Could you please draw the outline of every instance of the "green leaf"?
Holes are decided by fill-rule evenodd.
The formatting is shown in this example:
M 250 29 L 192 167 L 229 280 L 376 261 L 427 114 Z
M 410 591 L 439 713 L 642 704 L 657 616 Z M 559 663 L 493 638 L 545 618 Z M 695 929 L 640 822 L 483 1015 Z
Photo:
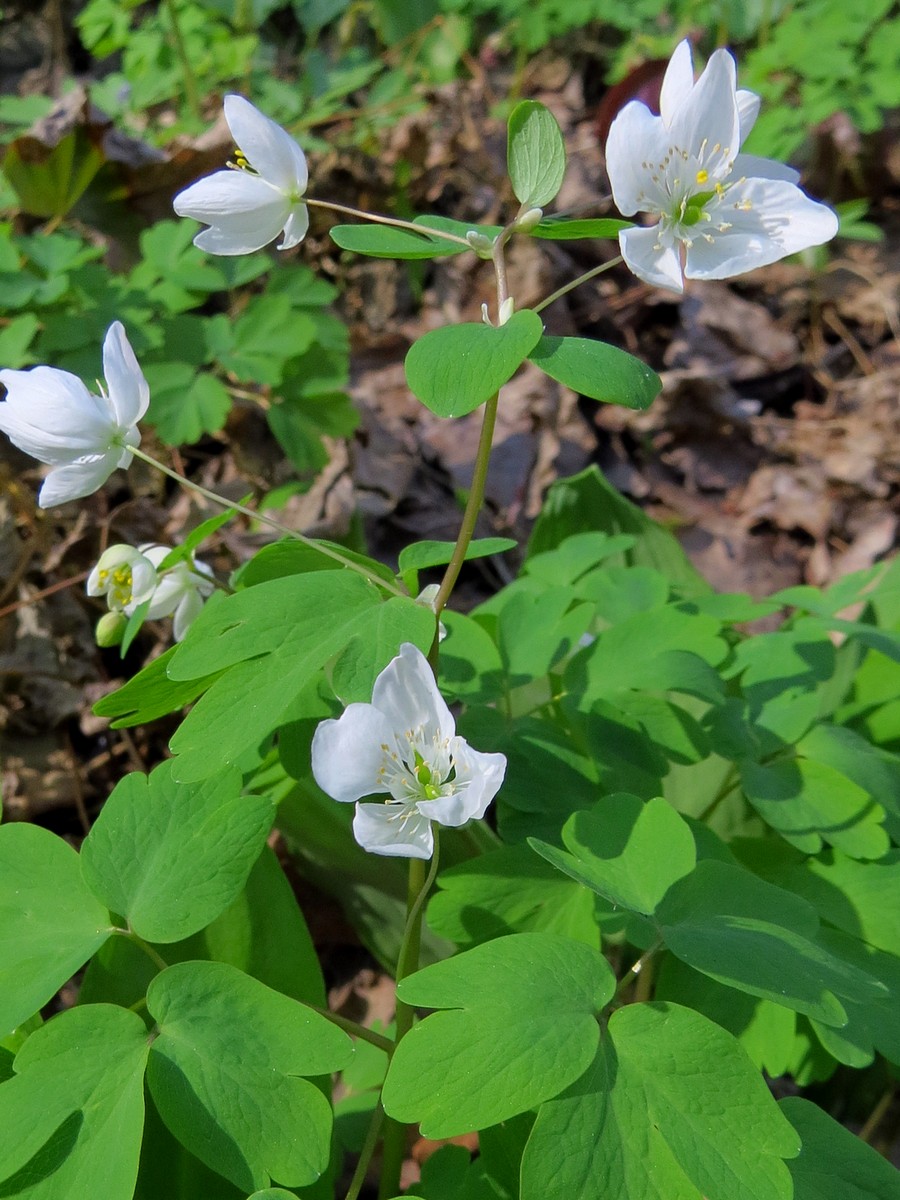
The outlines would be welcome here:
M 93 712 L 100 716 L 112 718 L 111 725 L 114 729 L 149 723 L 161 716 L 182 708 L 197 698 L 217 676 L 213 675 L 185 681 L 172 681 L 167 674 L 167 667 L 178 647 L 172 647 L 153 661 L 119 689 L 103 697 L 94 705 Z
M 446 257 L 465 252 L 469 247 L 456 242 L 422 233 L 417 234 L 409 230 L 373 224 L 360 225 L 334 225 L 329 232 L 332 239 L 342 249 L 373 257 L 413 260 Z M 416 222 L 432 228 L 437 228 L 430 218 L 423 216 L 416 218 Z M 458 236 L 465 236 L 466 227 Z
M 147 1006 L 160 1028 L 148 1062 L 148 1083 L 162 1118 L 178 1140 L 207 1165 L 247 1191 L 268 1187 L 273 1178 L 289 1186 L 311 1185 L 329 1165 L 331 1108 L 320 1090 L 303 1077 L 327 1074 L 345 1067 L 354 1053 L 349 1037 L 323 1017 L 225 964 L 192 962 L 174 965 L 156 977 L 148 988 Z
M 0 332 L 0 359 L 7 368 L 19 369 L 34 359 L 27 351 L 39 326 L 38 318 L 32 313 L 26 313 L 11 319 Z
M 793 1200 L 857 1200 L 900 1200 L 900 1174 L 892 1163 L 812 1103 L 799 1097 L 789 1097 L 780 1101 L 779 1107 L 803 1140 L 800 1156 L 789 1163 L 794 1185 Z
M 554 933 L 593 945 L 597 942 L 597 926 L 594 916 L 594 899 L 590 891 L 566 879 L 538 858 L 524 845 L 506 847 L 442 871 L 438 879 L 440 891 L 429 902 L 426 921 L 433 931 L 465 948 L 511 933 L 536 930 Z
M 671 1004 L 632 1004 L 615 1012 L 609 1023 L 609 1036 L 589 1070 L 562 1096 L 542 1106 L 523 1156 L 521 1200 L 597 1200 L 599 1182 L 604 1195 L 652 1200 L 699 1200 L 703 1197 L 726 1197 L 730 1200 L 792 1200 L 791 1178 L 783 1160 L 797 1154 L 800 1140 L 779 1111 L 762 1078 L 733 1037 L 697 1013 Z
M 77 853 L 60 838 L 39 826 L 23 823 L 0 826 L 0 1036 L 4 1036 L 40 1009 L 106 940 L 112 932 L 110 915 L 83 883 Z
M 761 816 L 790 843 L 806 853 L 818 853 L 824 841 L 854 858 L 879 859 L 889 848 L 889 837 L 883 826 L 884 810 L 865 789 L 831 766 L 815 760 L 799 757 L 763 765 L 750 762 L 740 764 L 741 783 L 746 797 Z
M 341 554 L 344 558 L 361 566 L 374 578 L 395 584 L 395 573 L 383 564 L 336 543 L 321 539 L 312 544 L 301 543 L 291 538 L 286 538 L 265 546 L 235 572 L 231 581 L 233 586 L 244 588 L 251 587 L 276 578 L 315 571 L 345 571 L 345 564 L 324 552 L 329 548 Z
M 144 1111 L 143 1076 L 149 1047 L 144 1024 L 138 1016 L 109 1004 L 67 1009 L 32 1034 L 15 1059 L 15 1076 L 0 1087 L 0 1181 L 0 1194 L 42 1200 L 98 1200 L 131 1200 L 137 1174 Z
M 424 569 L 449 563 L 456 546 L 456 542 L 427 540 L 412 543 L 400 550 L 398 564 L 401 572 Z M 502 553 L 515 548 L 517 544 L 514 539 L 495 537 L 491 538 L 472 539 L 466 551 L 465 561 L 472 560 Z
M 469 323 L 442 327 L 427 333 L 412 346 L 405 360 L 406 377 L 411 390 L 432 412 L 441 417 L 462 416 L 474 410 L 496 393 L 513 375 L 541 337 L 543 327 L 540 316 L 526 309 L 515 313 L 505 325 L 498 327 L 485 324 Z
M 570 240 L 594 238 L 616 238 L 621 230 L 632 227 L 633 222 L 613 218 L 591 219 L 572 219 L 560 214 L 543 218 L 531 233 L 535 237 L 552 240 Z
M 232 519 L 237 510 L 233 508 L 226 509 L 205 520 L 191 530 L 188 536 L 168 553 L 158 565 L 157 570 L 162 571 L 168 570 L 179 562 L 189 560 L 194 551 L 208 538 Z M 246 504 L 251 497 L 249 494 L 241 499 L 240 504 Z
M 574 813 L 564 825 L 562 837 L 569 854 L 531 837 L 528 842 L 538 854 L 572 878 L 596 891 L 612 903 L 641 914 L 652 915 L 671 885 L 692 871 L 696 862 L 695 844 L 689 826 L 664 799 L 658 798 L 645 802 L 635 796 L 620 793 L 608 796 L 590 810 Z
M 200 930 L 220 915 L 242 890 L 274 822 L 275 805 L 270 796 L 241 795 L 241 776 L 233 769 L 220 772 L 198 784 L 179 783 L 174 777 L 172 762 L 164 762 L 148 776 L 134 772 L 118 782 L 82 847 L 82 870 L 89 887 L 113 911 L 126 917 L 132 930 L 151 943 L 172 943 Z
M 411 642 L 427 653 L 435 634 L 436 622 L 432 610 L 424 605 L 411 605 L 405 598 L 393 597 L 380 606 L 366 626 L 365 632 L 355 636 L 341 653 L 331 670 L 331 683 L 335 693 L 345 704 L 371 701 L 375 679 L 396 655 L 400 644 Z
M 402 1039 L 392 1059 L 382 1097 L 387 1114 L 402 1122 L 418 1122 L 425 1137 L 445 1138 L 493 1124 L 531 1108 L 576 1080 L 593 1058 L 600 1031 L 595 1017 L 612 996 L 616 982 L 603 955 L 589 946 L 545 933 L 525 933 L 497 939 L 420 971 L 398 984 L 398 994 L 405 1003 L 420 1007 L 453 1009 L 430 1015 Z M 438 1073 L 442 1084 L 433 1086 Z
M 867 974 L 834 956 L 817 942 L 818 918 L 812 906 L 793 894 L 761 880 L 749 872 L 725 862 L 706 860 L 699 862 L 693 873 L 673 884 L 656 913 L 664 943 L 678 958 L 722 983 L 770 1000 L 836 1027 L 846 1024 L 847 1015 L 841 999 L 870 1001 L 884 994 L 884 988 Z
M 86 126 L 77 126 L 51 147 L 34 136 L 26 135 L 17 139 L 8 147 L 2 163 L 4 174 L 17 195 L 22 211 L 33 216 L 49 218 L 65 216 L 79 200 L 105 162 L 105 156 L 99 144 L 94 142 Z
M 584 338 L 549 336 L 544 335 L 528 355 L 529 360 L 555 380 L 586 397 L 639 410 L 646 409 L 661 390 L 662 382 L 653 370 L 626 352 L 606 343 Z
M 151 390 L 151 405 L 148 419 L 154 424 L 161 439 L 170 446 L 190 445 L 197 442 L 204 434 L 220 432 L 233 403 L 224 383 L 208 372 L 198 371 L 187 363 L 147 364 L 145 371 Z
M 550 488 L 528 544 L 528 557 L 557 548 L 570 536 L 587 532 L 601 532 L 611 535 L 632 534 L 634 543 L 615 565 L 645 565 L 655 568 L 680 588 L 684 595 L 708 595 L 711 591 L 709 584 L 692 565 L 674 536 L 651 519 L 639 508 L 623 497 L 606 479 L 595 465 L 574 476 L 557 481 Z
M 509 116 L 507 159 L 509 174 L 514 193 L 522 205 L 529 208 L 544 207 L 558 194 L 565 174 L 566 156 L 564 140 L 558 123 L 550 111 L 538 101 L 525 100 L 519 103 Z

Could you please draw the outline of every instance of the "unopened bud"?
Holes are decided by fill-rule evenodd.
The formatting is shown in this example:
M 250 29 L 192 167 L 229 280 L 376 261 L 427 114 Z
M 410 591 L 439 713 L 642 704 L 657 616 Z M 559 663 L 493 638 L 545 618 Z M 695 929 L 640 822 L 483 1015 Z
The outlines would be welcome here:
M 525 233 L 529 233 L 539 224 L 543 217 L 543 212 L 541 208 L 534 207 L 525 211 L 516 219 L 514 228 L 516 232 Z
M 119 645 L 123 638 L 128 621 L 122 612 L 108 612 L 99 619 L 95 628 L 95 639 L 98 646 L 102 648 L 109 648 Z
M 488 259 L 492 256 L 493 250 L 493 240 L 487 236 L 476 230 L 470 230 L 465 234 L 466 240 L 480 258 Z
M 510 296 L 502 302 L 499 309 L 498 318 L 498 326 L 503 326 L 509 321 L 515 310 L 515 305 L 514 298 Z

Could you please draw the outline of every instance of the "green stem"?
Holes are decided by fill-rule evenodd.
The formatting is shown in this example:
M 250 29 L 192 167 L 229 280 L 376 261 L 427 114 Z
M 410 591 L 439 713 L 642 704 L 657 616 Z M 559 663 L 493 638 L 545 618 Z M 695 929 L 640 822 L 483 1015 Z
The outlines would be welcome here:
M 407 922 L 398 957 L 396 976 L 397 983 L 418 969 L 421 938 L 422 910 L 425 900 L 437 874 L 439 856 L 438 833 L 434 828 L 434 848 L 430 868 L 426 878 L 424 859 L 410 859 L 407 901 Z M 385 1124 L 382 1171 L 378 1200 L 388 1200 L 398 1194 L 400 1185 L 400 1174 L 406 1143 L 406 1126 L 388 1117 Z M 414 1008 L 398 999 L 396 1003 L 395 1036 L 394 1049 L 413 1026 Z
M 394 1041 L 376 1032 L 330 1010 L 311 1004 L 306 1004 L 309 1008 L 318 1013 L 334 1024 L 353 1036 L 357 1037 L 390 1054 L 394 1047 Z
M 130 452 L 142 461 L 154 467 L 173 480 L 216 504 L 232 509 L 281 533 L 296 540 L 358 574 L 374 585 L 385 589 L 398 596 L 407 595 L 404 590 L 379 577 L 373 576 L 362 566 L 329 547 L 292 529 L 257 511 L 252 510 L 240 503 L 229 500 L 183 476 L 137 447 L 129 447 Z
M 366 221 L 406 229 L 418 234 L 431 236 L 462 245 L 467 249 L 473 249 L 466 238 L 449 232 L 428 227 L 424 225 L 397 218 L 393 218 L 378 214 L 374 214 L 336 203 L 309 198 L 305 198 L 305 203 L 310 206 L 321 208 L 353 216 Z
M 119 930 L 119 932 L 126 936 L 136 944 L 154 963 L 161 970 L 166 970 L 169 965 L 155 949 L 155 948 L 143 939 L 132 930 Z
M 166 5 L 170 18 L 175 49 L 181 67 L 186 101 L 193 118 L 199 124 L 202 118 L 199 89 L 186 47 L 183 36 L 177 11 L 177 0 L 166 0 Z
M 474 533 L 478 516 L 482 505 L 498 408 L 499 391 L 486 401 L 472 479 L 462 521 L 456 544 L 434 602 L 434 610 L 438 619 L 449 599 L 457 580 Z
M 569 283 L 561 287 L 532 309 L 538 313 L 572 290 L 620 264 L 624 261 L 620 255 L 584 273 Z
M 345 1200 L 356 1200 L 365 1181 L 368 1168 L 377 1145 L 385 1115 L 384 1110 L 379 1100 L 373 1112 L 362 1149 L 346 1195 Z

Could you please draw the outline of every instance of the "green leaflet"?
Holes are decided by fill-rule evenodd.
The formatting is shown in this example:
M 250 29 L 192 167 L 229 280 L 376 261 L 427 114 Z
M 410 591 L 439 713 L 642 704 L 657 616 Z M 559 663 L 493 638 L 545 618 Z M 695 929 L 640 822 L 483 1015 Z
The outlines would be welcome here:
M 626 794 L 615 794 L 606 797 L 591 809 L 574 813 L 563 828 L 563 841 L 569 853 L 533 838 L 528 840 L 533 849 L 550 863 L 577 881 L 595 890 L 613 904 L 646 915 L 653 914 L 671 885 L 694 870 L 696 859 L 694 839 L 687 824 L 664 799 L 656 798 L 646 802 Z
M 327 1167 L 330 1153 L 331 1107 L 320 1090 L 304 1078 L 336 1071 L 348 1064 L 353 1052 L 351 1040 L 325 1018 L 224 963 L 185 962 L 169 968 L 154 979 L 147 993 L 147 1006 L 161 1030 L 151 1049 L 147 1080 L 163 1120 L 182 1143 L 202 1161 L 243 1189 L 266 1188 L 273 1179 L 289 1186 L 312 1184 Z
M 704 1196 L 719 1196 L 734 1200 L 792 1200 L 791 1179 L 783 1160 L 797 1155 L 800 1140 L 780 1112 L 761 1077 L 732 1036 L 697 1013 L 672 1004 L 634 1004 L 613 1013 L 608 1034 L 591 1066 L 563 1095 L 542 1105 L 523 1158 L 521 1200 L 595 1200 L 598 1195 L 639 1197 L 643 1200 L 700 1200 Z
M 131 1200 L 137 1173 L 144 1111 L 143 1076 L 149 1047 L 144 1024 L 137 1015 L 109 1005 L 90 1005 L 62 1012 L 31 1035 L 15 1060 L 15 1076 L 0 1087 L 0 1194 L 36 1200 L 98 1200 Z
M 566 151 L 561 131 L 555 118 L 545 106 L 536 101 L 526 100 L 519 103 L 510 114 L 508 125 L 507 165 L 514 193 L 524 208 L 544 207 L 556 196 L 563 182 L 566 164 Z
M 794 1185 L 793 1200 L 834 1200 L 838 1196 L 843 1200 L 900 1200 L 900 1174 L 891 1163 L 812 1103 L 798 1097 L 791 1097 L 780 1101 L 779 1107 L 803 1140 L 800 1155 L 789 1163 Z
M 507 323 L 499 327 L 478 323 L 465 323 L 432 330 L 413 344 L 405 360 L 406 379 L 411 390 L 425 406 L 440 417 L 462 416 L 477 408 L 497 392 L 515 373 L 540 338 L 543 327 L 540 316 L 530 310 L 524 309 L 513 314 Z
M 398 995 L 409 1005 L 453 1010 L 431 1014 L 404 1037 L 392 1059 L 382 1096 L 386 1112 L 399 1121 L 419 1123 L 425 1137 L 446 1137 L 491 1125 L 527 1110 L 561 1090 L 583 1073 L 595 1053 L 600 1032 L 596 1016 L 613 995 L 615 980 L 603 956 L 591 947 L 546 933 L 524 933 L 495 940 L 418 972 L 398 984 Z
M 55 993 L 109 937 L 112 931 L 111 916 L 83 882 L 77 853 L 60 838 L 37 825 L 19 823 L 0 826 L 0 1036 L 5 1036 L 45 1004 Z
M 555 380 L 586 397 L 639 410 L 646 409 L 660 392 L 662 383 L 658 375 L 641 361 L 621 349 L 593 339 L 571 337 L 543 336 L 528 356 L 529 360 Z
M 275 803 L 269 796 L 241 796 L 241 777 L 235 769 L 220 772 L 198 784 L 183 784 L 174 778 L 172 761 L 160 765 L 148 776 L 134 772 L 118 782 L 82 847 L 82 871 L 90 889 L 114 911 L 127 918 L 131 928 L 141 937 L 156 944 L 178 941 L 210 924 L 240 893 L 269 833 L 275 816 Z

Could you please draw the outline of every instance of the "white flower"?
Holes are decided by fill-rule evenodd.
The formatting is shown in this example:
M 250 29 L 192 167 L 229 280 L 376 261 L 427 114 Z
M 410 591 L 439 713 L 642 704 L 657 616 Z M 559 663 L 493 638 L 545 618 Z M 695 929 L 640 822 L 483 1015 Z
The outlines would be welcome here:
M 149 402 L 149 389 L 120 322 L 116 321 L 108 329 L 103 346 L 103 365 L 108 394 L 92 395 L 78 377 L 66 371 L 45 366 L 22 370 L 0 370 L 0 381 L 7 389 L 6 399 L 0 403 L 0 428 L 19 449 L 51 467 L 37 499 L 42 509 L 84 497 L 96 491 L 117 467 L 127 467 L 132 459 L 131 448 L 141 443 L 136 424 L 145 413 Z
M 176 641 L 182 641 L 190 625 L 200 612 L 204 601 L 212 592 L 215 586 L 212 570 L 208 565 L 197 560 L 191 555 L 190 560 L 183 559 L 160 574 L 150 597 L 150 604 L 145 618 L 151 620 L 173 616 L 173 632 Z M 154 544 L 145 544 L 140 547 L 141 553 L 156 569 L 170 552 L 170 548 Z M 135 602 L 124 611 L 129 615 L 137 608 L 139 602 Z
M 224 101 L 225 116 L 238 150 L 239 168 L 219 171 L 182 191 L 174 199 L 175 212 L 210 225 L 193 239 L 197 246 L 213 254 L 236 255 L 258 250 L 283 233 L 278 250 L 296 246 L 306 234 L 309 222 L 307 206 L 302 200 L 309 179 L 304 153 L 290 135 L 241 96 L 227 95 Z
M 659 217 L 657 225 L 625 229 L 618 234 L 623 258 L 634 273 L 649 283 L 682 292 L 685 278 L 718 279 L 734 276 L 832 238 L 839 228 L 836 215 L 828 207 L 810 200 L 796 185 L 798 174 L 783 164 L 738 152 L 757 116 L 760 97 L 736 88 L 735 61 L 726 50 L 715 50 L 699 79 L 694 81 L 690 44 L 684 40 L 675 50 L 664 77 L 658 117 L 639 101 L 628 102 L 612 123 L 606 149 L 607 168 L 616 204 L 626 217 L 640 211 Z
M 455 722 L 437 688 L 427 659 L 414 645 L 407 643 L 375 680 L 372 703 L 351 703 L 338 720 L 325 720 L 317 727 L 312 744 L 312 770 L 319 787 L 337 801 L 352 803 L 370 795 L 385 794 L 384 803 L 357 803 L 353 826 L 355 838 L 365 850 L 387 856 L 430 858 L 435 845 L 430 822 L 456 827 L 483 815 L 503 781 L 506 765 L 504 754 L 475 752 L 455 732 Z
M 116 544 L 106 549 L 89 575 L 86 587 L 89 596 L 106 596 L 109 609 L 115 612 L 131 611 L 150 597 L 159 580 L 153 563 L 138 550 L 126 544 Z

